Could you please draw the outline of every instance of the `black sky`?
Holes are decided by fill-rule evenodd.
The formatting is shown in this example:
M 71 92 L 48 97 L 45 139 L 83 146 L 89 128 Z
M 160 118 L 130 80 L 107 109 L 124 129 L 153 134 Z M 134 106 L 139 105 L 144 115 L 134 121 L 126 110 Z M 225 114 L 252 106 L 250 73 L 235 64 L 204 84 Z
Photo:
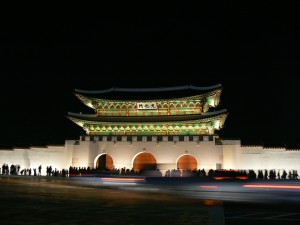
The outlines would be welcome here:
M 214 3 L 198 6 L 187 3 L 175 3 L 169 7 L 137 10 L 127 5 L 122 14 L 113 7 L 102 8 L 101 13 L 85 16 L 77 14 L 55 13 L 14 14 L 2 15 L 0 35 L 1 77 L 1 115 L 0 146 L 11 146 L 55 144 L 63 144 L 65 139 L 76 139 L 85 132 L 66 118 L 67 112 L 77 112 L 90 113 L 91 111 L 74 96 L 74 88 L 93 90 L 115 87 L 164 87 L 185 85 L 206 86 L 222 83 L 223 89 L 220 108 L 226 108 L 229 113 L 224 129 L 218 133 L 224 138 L 241 138 L 243 144 L 259 144 L 279 146 L 286 145 L 291 146 L 300 145 L 298 134 L 300 105 L 298 96 L 299 82 L 298 76 L 299 70 L 300 31 L 298 5 L 276 5 L 271 1 L 264 1 L 259 5 L 248 5 L 229 1 L 224 4 Z

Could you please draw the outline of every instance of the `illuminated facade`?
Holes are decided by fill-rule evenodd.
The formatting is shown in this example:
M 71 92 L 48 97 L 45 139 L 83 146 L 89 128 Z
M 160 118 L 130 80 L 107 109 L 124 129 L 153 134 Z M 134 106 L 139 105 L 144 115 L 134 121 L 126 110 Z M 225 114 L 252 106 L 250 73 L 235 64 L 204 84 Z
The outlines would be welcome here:
M 142 169 L 158 169 L 164 174 L 167 170 L 178 169 L 184 170 L 213 169 L 241 169 L 246 170 L 250 169 L 259 170 L 263 169 L 290 170 L 300 170 L 300 151 L 283 148 L 265 148 L 261 146 L 241 146 L 240 140 L 228 140 L 219 138 L 217 131 L 223 127 L 228 114 L 226 109 L 218 109 L 222 90 L 221 84 L 209 87 L 184 86 L 165 88 L 137 89 L 114 88 L 98 91 L 91 91 L 75 90 L 76 97 L 87 106 L 94 110 L 94 114 L 68 113 L 68 118 L 84 129 L 87 135 L 81 136 L 79 140 L 67 140 L 63 146 L 54 146 L 6 149 L 0 149 L 0 164 L 17 164 L 24 168 L 37 168 L 40 164 L 45 168 L 50 165 L 58 170 L 67 169 L 71 166 L 75 167 L 106 168 L 111 170 L 117 168 L 126 168 L 138 171 Z
M 102 95 L 106 92 L 146 92 L 183 91 L 189 90 L 204 93 L 195 95 L 177 98 L 136 100 L 113 100 L 88 97 L 81 93 L 91 94 L 92 92 L 77 90 L 76 96 L 86 105 L 94 110 L 95 114 L 87 114 L 69 113 L 69 118 L 84 129 L 88 135 L 147 135 L 145 136 L 154 135 L 213 135 L 215 130 L 219 130 L 223 125 L 227 115 L 226 110 L 222 110 L 213 112 L 209 112 L 209 108 L 218 106 L 222 89 L 220 85 L 216 85 L 208 88 L 203 88 L 192 86 L 187 86 L 171 88 L 149 89 L 142 89 L 139 91 L 132 89 L 118 89 L 101 91 Z

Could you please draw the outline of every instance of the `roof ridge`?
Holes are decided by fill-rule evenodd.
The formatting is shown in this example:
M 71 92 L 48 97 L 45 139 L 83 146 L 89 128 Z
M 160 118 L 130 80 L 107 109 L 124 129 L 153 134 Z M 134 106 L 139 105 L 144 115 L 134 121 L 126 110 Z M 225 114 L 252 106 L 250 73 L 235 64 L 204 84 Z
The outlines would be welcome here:
M 158 92 L 171 91 L 186 90 L 190 89 L 195 90 L 203 90 L 201 91 L 211 90 L 219 88 L 223 87 L 222 86 L 221 84 L 216 84 L 218 85 L 214 85 L 205 87 L 201 87 L 190 85 L 177 86 L 169 87 L 146 88 L 124 88 L 114 87 L 102 90 L 89 90 L 75 89 L 75 92 L 85 94 L 99 94 L 111 92 Z

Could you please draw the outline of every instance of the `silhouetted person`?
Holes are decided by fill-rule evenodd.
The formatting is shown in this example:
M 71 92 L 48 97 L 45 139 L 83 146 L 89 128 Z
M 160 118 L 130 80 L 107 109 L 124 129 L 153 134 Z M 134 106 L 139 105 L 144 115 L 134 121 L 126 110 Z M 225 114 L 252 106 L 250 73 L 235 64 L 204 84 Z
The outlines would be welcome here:
M 41 176 L 41 173 L 42 167 L 43 166 L 39 165 L 38 170 L 38 175 Z
M 284 170 L 281 176 L 281 179 L 286 179 L 287 175 L 286 171 Z

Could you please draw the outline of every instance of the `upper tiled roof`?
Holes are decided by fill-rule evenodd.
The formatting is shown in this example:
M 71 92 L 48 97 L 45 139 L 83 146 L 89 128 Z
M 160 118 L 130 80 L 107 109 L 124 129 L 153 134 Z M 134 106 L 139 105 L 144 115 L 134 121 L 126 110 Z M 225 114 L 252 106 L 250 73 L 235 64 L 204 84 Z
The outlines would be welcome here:
M 145 88 L 124 88 L 114 87 L 102 90 L 89 90 L 75 89 L 76 94 L 77 93 L 96 98 L 101 97 L 101 99 L 113 99 L 124 100 L 129 99 L 134 100 L 138 99 L 141 100 L 160 99 L 177 98 L 190 96 L 202 94 L 213 91 L 222 89 L 221 84 L 205 87 L 201 87 L 190 85 L 179 86 L 171 87 Z

